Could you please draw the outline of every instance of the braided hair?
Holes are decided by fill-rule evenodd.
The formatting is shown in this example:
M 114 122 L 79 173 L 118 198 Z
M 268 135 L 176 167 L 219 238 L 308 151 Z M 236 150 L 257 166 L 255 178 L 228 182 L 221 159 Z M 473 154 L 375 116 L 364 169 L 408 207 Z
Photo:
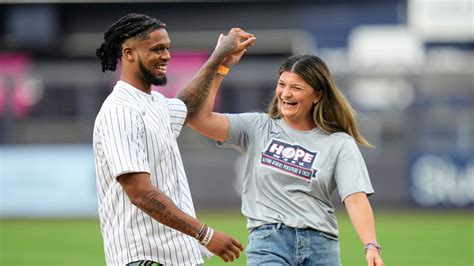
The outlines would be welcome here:
M 148 34 L 156 29 L 165 28 L 166 25 L 157 19 L 147 16 L 147 15 L 131 13 L 122 17 L 110 26 L 104 34 L 104 41 L 96 51 L 96 56 L 100 61 L 102 68 L 102 73 L 108 70 L 115 71 L 118 59 L 120 59 L 122 55 L 121 49 L 124 41 L 132 37 L 136 37 L 144 39 L 148 38 Z

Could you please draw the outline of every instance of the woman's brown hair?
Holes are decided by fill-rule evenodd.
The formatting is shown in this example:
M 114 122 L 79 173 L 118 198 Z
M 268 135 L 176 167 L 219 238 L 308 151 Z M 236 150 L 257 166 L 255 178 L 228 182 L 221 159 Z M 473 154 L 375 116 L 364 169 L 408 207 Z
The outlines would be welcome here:
M 356 114 L 343 94 L 336 85 L 330 72 L 326 64 L 319 57 L 312 55 L 307 55 L 303 54 L 290 57 L 282 64 L 279 70 L 279 74 L 286 71 L 294 73 L 298 75 L 315 90 L 322 92 L 321 99 L 315 105 L 313 111 L 313 119 L 317 127 L 329 134 L 337 132 L 345 132 L 354 138 L 357 143 L 364 146 L 372 147 L 359 130 L 356 118 Z M 271 118 L 276 119 L 283 118 L 278 106 L 278 100 L 276 94 L 268 107 L 268 114 Z

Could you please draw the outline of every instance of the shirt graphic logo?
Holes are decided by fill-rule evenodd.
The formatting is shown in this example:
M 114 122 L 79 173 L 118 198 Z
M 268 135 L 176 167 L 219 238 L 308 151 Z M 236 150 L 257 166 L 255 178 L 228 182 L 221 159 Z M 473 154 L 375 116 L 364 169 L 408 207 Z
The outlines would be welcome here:
M 282 133 L 283 132 L 277 129 L 271 129 L 270 132 L 271 135 L 274 136 L 278 135 Z
M 301 146 L 288 143 L 273 138 L 266 149 L 262 154 L 261 163 L 268 166 L 275 168 L 307 181 L 316 176 L 318 169 L 312 168 L 314 162 L 318 153 L 316 152 L 310 151 Z

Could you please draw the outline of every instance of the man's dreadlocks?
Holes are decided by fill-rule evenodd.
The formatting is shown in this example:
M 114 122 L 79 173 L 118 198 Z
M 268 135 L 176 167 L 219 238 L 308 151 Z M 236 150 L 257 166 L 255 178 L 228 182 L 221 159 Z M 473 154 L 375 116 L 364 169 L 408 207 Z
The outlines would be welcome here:
M 108 70 L 112 71 L 116 71 L 117 60 L 121 58 L 121 48 L 124 41 L 132 37 L 136 37 L 144 39 L 148 38 L 148 34 L 156 29 L 165 28 L 166 25 L 157 19 L 141 14 L 136 14 L 132 13 L 124 16 L 110 26 L 104 34 L 104 43 L 97 49 L 96 54 L 97 58 L 99 59 L 102 66 L 102 71 L 104 72 Z

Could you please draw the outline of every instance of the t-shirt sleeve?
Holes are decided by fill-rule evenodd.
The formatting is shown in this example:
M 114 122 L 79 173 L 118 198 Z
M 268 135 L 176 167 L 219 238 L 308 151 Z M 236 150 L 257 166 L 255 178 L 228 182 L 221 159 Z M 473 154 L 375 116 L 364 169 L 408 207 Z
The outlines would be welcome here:
M 363 192 L 369 195 L 374 193 L 370 180 L 366 165 L 361 153 L 356 143 L 352 138 L 348 138 L 343 144 L 337 158 L 335 169 L 335 178 L 338 190 L 338 191 L 343 202 L 347 196 L 359 192 Z
M 233 148 L 243 153 L 248 149 L 249 141 L 255 132 L 256 125 L 258 121 L 262 114 L 258 113 L 243 113 L 241 114 L 226 114 L 229 122 L 229 126 L 227 138 L 225 142 L 216 142 L 219 147 L 229 148 L 227 147 Z
M 144 124 L 139 112 L 123 106 L 115 106 L 110 108 L 102 115 L 101 126 L 102 131 L 101 142 L 104 156 L 111 174 L 115 178 L 125 173 L 146 172 L 150 172 L 145 143 Z
M 174 99 L 166 99 L 167 103 L 170 113 L 170 121 L 173 132 L 176 138 L 178 138 L 186 119 L 187 113 L 187 108 L 185 104 L 180 100 L 176 98 L 172 98 Z

